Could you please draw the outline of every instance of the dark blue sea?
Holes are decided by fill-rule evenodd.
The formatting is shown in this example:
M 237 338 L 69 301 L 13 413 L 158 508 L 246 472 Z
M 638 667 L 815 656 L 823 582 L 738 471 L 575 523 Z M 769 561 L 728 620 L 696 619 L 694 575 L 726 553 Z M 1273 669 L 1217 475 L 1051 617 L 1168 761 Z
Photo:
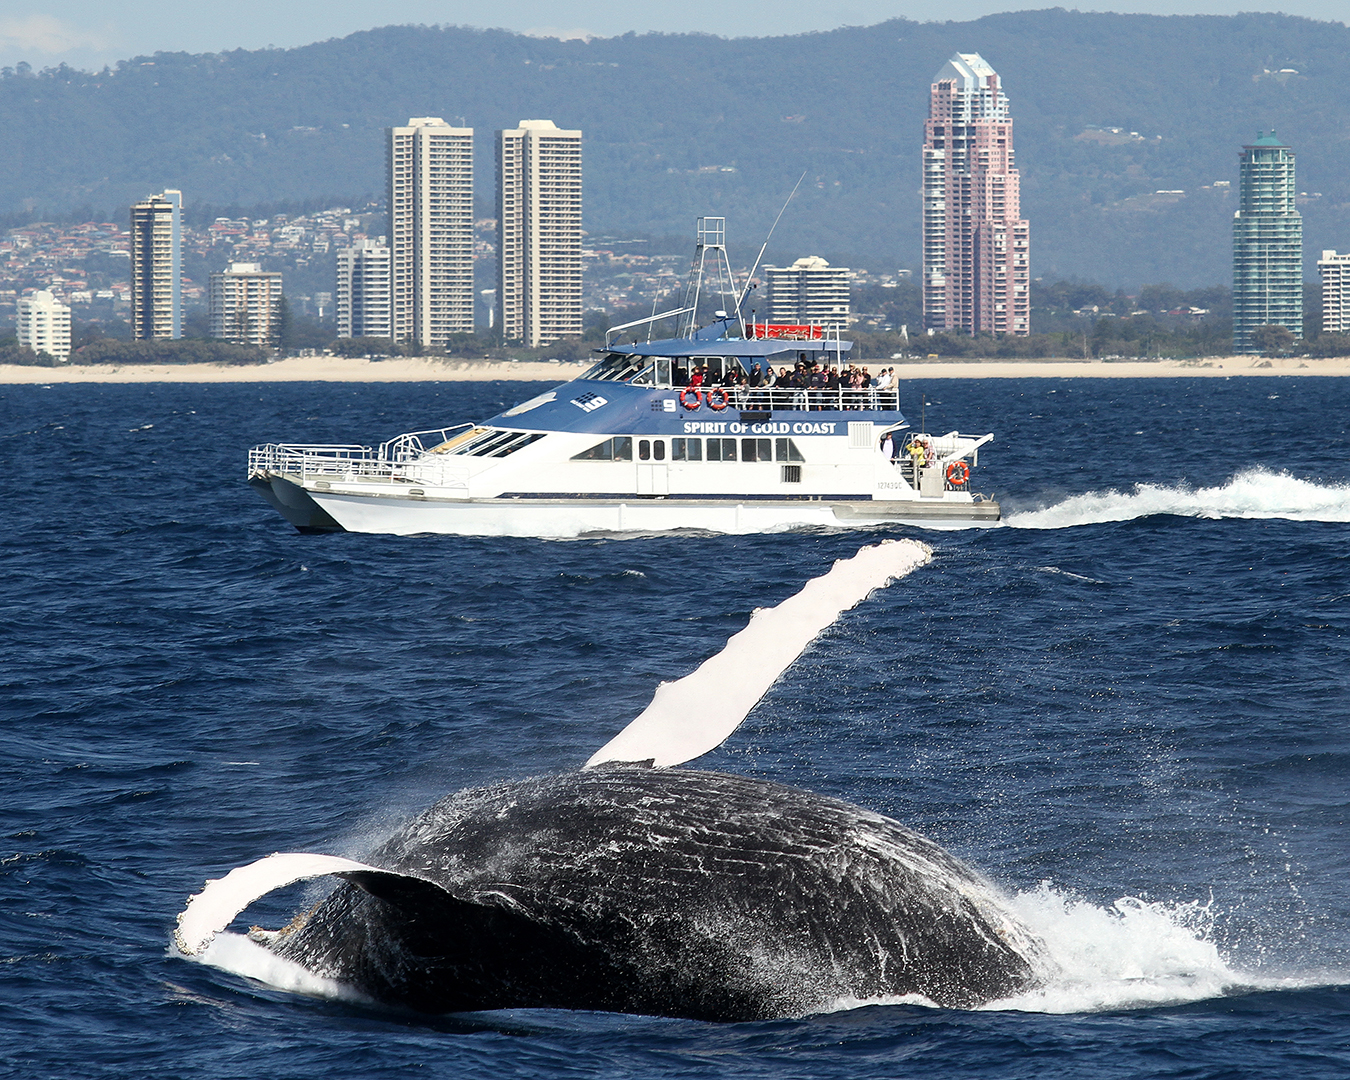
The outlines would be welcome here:
M 1004 505 L 1004 527 L 942 534 L 902 529 L 554 541 L 297 534 L 244 484 L 245 452 L 259 441 L 364 442 L 489 414 L 540 389 L 522 384 L 53 386 L 0 388 L 0 1073 L 16 1077 L 761 1077 L 884 1078 L 1347 1077 L 1350 1065 L 1350 379 L 936 380 L 905 388 L 904 407 L 935 431 L 997 432 L 974 479 Z M 933 545 L 934 562 L 866 600 L 816 640 L 724 746 L 696 764 L 815 789 L 894 816 L 985 871 L 1046 942 L 1062 974 L 1005 1008 L 968 1012 L 881 1003 L 777 1022 L 718 1024 L 608 1014 L 530 1011 L 427 1018 L 292 992 L 172 953 L 174 917 L 206 880 L 278 849 L 362 855 L 411 813 L 461 786 L 576 767 L 646 706 L 659 682 L 688 674 L 749 620 L 872 539 L 906 534 Z M 280 925 L 321 886 L 301 885 L 258 902 L 237 925 Z

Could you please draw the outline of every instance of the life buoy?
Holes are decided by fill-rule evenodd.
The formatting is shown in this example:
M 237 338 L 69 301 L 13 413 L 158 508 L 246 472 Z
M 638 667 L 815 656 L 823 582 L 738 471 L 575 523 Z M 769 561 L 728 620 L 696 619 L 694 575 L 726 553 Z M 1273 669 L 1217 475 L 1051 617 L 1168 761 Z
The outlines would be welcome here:
M 679 395 L 679 399 L 682 406 L 686 409 L 692 411 L 699 409 L 701 404 L 700 392 L 697 387 L 690 386 L 682 389 Z
M 715 411 L 721 411 L 725 409 L 729 402 L 729 397 L 725 390 L 719 387 L 710 388 L 706 393 L 706 400 L 709 407 Z
M 949 464 L 945 473 L 947 481 L 955 487 L 959 487 L 965 485 L 969 477 L 970 469 L 966 462 L 958 460 Z

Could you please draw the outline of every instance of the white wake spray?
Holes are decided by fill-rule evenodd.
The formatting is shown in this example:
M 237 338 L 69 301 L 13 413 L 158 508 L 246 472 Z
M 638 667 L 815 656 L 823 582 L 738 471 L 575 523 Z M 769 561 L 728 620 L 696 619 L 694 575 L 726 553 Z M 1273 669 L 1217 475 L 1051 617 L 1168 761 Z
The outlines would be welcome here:
M 1112 490 L 1080 494 L 1040 510 L 1009 513 L 1004 520 L 1008 527 L 1027 529 L 1058 529 L 1081 525 L 1126 521 L 1156 515 L 1208 518 L 1284 519 L 1297 521 L 1350 522 L 1350 484 L 1322 484 L 1256 466 L 1236 474 L 1222 486 L 1203 488 L 1140 484 L 1130 493 Z

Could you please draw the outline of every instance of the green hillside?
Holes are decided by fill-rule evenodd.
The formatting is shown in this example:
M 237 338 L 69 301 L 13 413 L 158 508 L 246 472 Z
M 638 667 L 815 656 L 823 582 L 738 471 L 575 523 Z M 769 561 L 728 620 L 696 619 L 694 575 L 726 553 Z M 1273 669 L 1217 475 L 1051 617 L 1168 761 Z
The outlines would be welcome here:
M 735 254 L 749 260 L 798 175 L 808 175 L 774 242 L 781 255 L 811 253 L 880 267 L 918 266 L 919 142 L 930 78 L 953 51 L 980 51 L 1000 72 L 1013 106 L 1025 215 L 1031 220 L 1035 276 L 1085 278 L 1113 287 L 1163 281 L 1195 287 L 1228 279 L 1233 191 L 1206 187 L 1216 180 L 1236 181 L 1237 149 L 1262 129 L 1275 128 L 1299 153 L 1300 188 L 1321 195 L 1304 201 L 1305 246 L 1311 263 L 1322 247 L 1350 248 L 1350 29 L 1285 16 L 1175 17 L 1075 13 L 1057 9 L 993 16 L 967 23 L 890 23 L 794 37 L 732 40 L 697 35 L 631 35 L 586 43 L 453 28 L 389 27 L 296 49 L 136 58 L 103 73 L 8 71 L 0 79 L 0 213 L 34 215 L 84 206 L 122 216 L 129 201 L 167 186 L 182 187 L 190 204 L 237 205 L 378 195 L 383 183 L 382 127 L 418 114 L 462 118 L 478 130 L 479 194 L 485 207 L 492 197 L 492 131 L 543 116 L 586 131 L 586 223 L 591 232 L 688 236 L 699 213 L 725 214 Z

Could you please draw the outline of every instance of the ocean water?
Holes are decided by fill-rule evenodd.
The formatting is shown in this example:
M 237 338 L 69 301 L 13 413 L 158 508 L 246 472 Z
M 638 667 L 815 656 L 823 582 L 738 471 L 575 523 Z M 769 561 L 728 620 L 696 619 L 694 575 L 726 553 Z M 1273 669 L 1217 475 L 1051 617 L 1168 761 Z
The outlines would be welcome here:
M 602 1076 L 1022 1077 L 1344 1077 L 1350 1069 L 1350 381 L 1293 377 L 1216 380 L 940 380 L 905 388 L 905 409 L 936 431 L 998 432 L 974 479 L 1005 506 L 1005 526 L 950 534 L 901 529 L 567 540 L 297 535 L 244 485 L 244 451 L 261 440 L 362 441 L 488 414 L 537 390 L 522 384 L 53 386 L 0 388 L 0 723 L 0 1073 L 17 1077 Z M 869 540 L 908 534 L 932 544 L 935 560 L 857 607 L 809 647 L 726 744 L 697 763 L 823 791 L 899 818 L 985 871 L 1045 940 L 1062 973 L 1042 990 L 970 1013 L 888 1002 L 844 1002 L 825 1016 L 725 1025 L 605 1014 L 529 1011 L 432 1018 L 374 1009 L 268 963 L 238 935 L 224 935 L 210 965 L 187 961 L 168 947 L 176 913 L 206 879 L 278 849 L 361 855 L 418 808 L 463 785 L 575 767 L 645 707 L 659 682 L 684 676 L 745 625 L 753 609 L 777 603 Z M 259 901 L 239 924 L 279 925 L 321 887 L 302 885 Z

